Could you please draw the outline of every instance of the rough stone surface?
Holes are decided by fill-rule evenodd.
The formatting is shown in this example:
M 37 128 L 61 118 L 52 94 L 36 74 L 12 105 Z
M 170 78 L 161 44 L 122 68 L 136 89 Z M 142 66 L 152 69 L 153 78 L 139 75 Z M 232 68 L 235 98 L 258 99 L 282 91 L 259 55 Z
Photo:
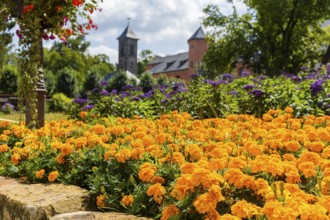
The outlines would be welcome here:
M 43 220 L 59 214 L 80 211 L 88 210 L 90 198 L 88 191 L 75 186 L 66 186 L 62 184 L 22 184 L 18 180 L 10 178 L 0 177 L 0 220 Z
M 83 220 L 148 220 L 148 218 L 134 216 L 121 213 L 111 212 L 113 213 L 92 212 L 93 208 L 93 204 L 90 204 L 90 196 L 87 190 L 74 186 L 69 186 L 61 184 L 24 184 L 18 179 L 8 178 L 0 176 L 0 220 Z
M 127 215 L 125 214 L 112 212 L 112 213 L 89 212 L 86 211 L 82 211 L 80 212 L 70 213 L 58 215 L 51 218 L 49 219 L 52 220 L 99 220 L 147 220 L 150 218 L 138 217 L 131 215 Z

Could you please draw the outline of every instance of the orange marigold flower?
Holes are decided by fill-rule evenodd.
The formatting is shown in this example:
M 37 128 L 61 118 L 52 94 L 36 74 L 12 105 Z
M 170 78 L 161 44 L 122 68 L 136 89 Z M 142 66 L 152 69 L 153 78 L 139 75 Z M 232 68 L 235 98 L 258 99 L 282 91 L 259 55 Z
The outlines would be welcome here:
M 89 113 L 85 111 L 81 111 L 83 112 L 79 112 L 81 113 L 79 114 L 81 118 L 85 118 L 88 114 Z
M 129 149 L 122 149 L 116 153 L 115 156 L 116 160 L 120 163 L 124 163 L 128 160 L 130 159 L 131 155 L 131 150 Z
M 287 107 L 283 110 L 287 113 L 293 113 L 294 109 L 293 111 L 293 108 L 289 107 Z
M 97 207 L 102 207 L 100 208 L 106 207 L 105 202 L 104 204 L 105 199 L 105 195 L 101 195 L 97 196 L 97 198 L 96 203 Z
M 252 218 L 252 217 L 260 214 L 260 212 L 261 208 L 253 204 L 249 203 L 245 200 L 244 199 L 242 200 L 237 202 L 233 205 L 231 206 L 231 210 L 232 214 L 240 218 Z
M 229 214 L 223 214 L 225 215 L 221 215 L 220 218 L 209 218 L 209 220 L 216 220 L 214 219 L 219 220 L 241 220 L 241 218 L 239 218 L 233 215 Z
M 123 196 L 123 197 L 121 201 L 121 203 L 125 205 L 126 206 L 130 206 L 134 203 L 134 199 L 133 195 L 127 195 Z
M 148 188 L 147 193 L 148 196 L 153 196 L 153 200 L 154 199 L 156 203 L 161 204 L 162 200 L 162 196 L 166 193 L 166 189 L 161 184 L 157 183 L 152 185 Z
M 204 193 L 204 194 L 199 195 L 195 201 L 194 200 L 193 204 L 198 212 L 202 214 L 209 212 L 215 209 L 218 201 L 214 199 L 212 195 L 208 193 Z
M 171 217 L 177 215 L 179 215 L 180 214 L 180 210 L 173 204 L 171 204 L 169 205 L 163 209 L 162 213 L 161 220 L 167 220 Z
M 62 156 L 66 156 L 72 154 L 74 151 L 74 146 L 70 144 L 65 144 L 67 143 L 61 145 L 61 152 Z
M 153 179 L 155 175 L 155 171 L 157 170 L 156 166 L 150 163 L 145 163 L 140 166 L 139 174 L 138 174 L 140 179 L 144 182 L 149 182 L 153 180 L 151 179 Z
M 19 154 L 15 153 L 11 156 L 11 160 L 15 166 L 16 165 L 19 163 L 19 162 L 21 158 L 21 156 Z
M 99 135 L 102 134 L 104 134 L 106 130 L 105 126 L 100 124 L 95 124 L 97 125 L 92 126 L 90 129 L 95 133 Z
M 54 171 L 50 172 L 50 174 L 48 176 L 48 181 L 50 182 L 54 182 L 57 178 L 59 174 L 58 171 Z
M 298 172 L 294 171 L 290 171 L 290 172 L 286 174 L 286 181 L 287 183 L 291 183 L 296 184 L 301 182 L 300 175 Z
M 273 117 L 269 114 L 263 114 L 262 119 L 267 122 L 272 121 Z
M 325 146 L 323 142 L 311 142 L 308 146 L 311 151 L 312 149 L 312 151 L 317 153 L 321 152 L 324 148 Z
M 46 170 L 42 169 L 38 171 L 37 170 L 35 175 L 37 179 L 39 179 L 43 178 L 45 171 Z
M 316 175 L 316 171 L 314 170 L 314 166 L 315 166 L 313 162 L 307 161 L 305 162 L 300 163 L 298 167 L 299 169 L 303 174 L 306 178 L 308 178 Z
M 58 156 L 57 154 L 56 160 L 58 164 L 64 164 L 65 163 L 65 159 L 60 153 Z
M 318 202 L 322 207 L 327 208 L 325 209 L 329 212 L 327 213 L 330 213 L 330 197 L 329 195 L 327 196 L 323 196 L 318 198 Z
M 159 176 L 154 176 L 152 180 L 153 183 L 157 183 L 161 184 L 165 183 L 165 179 L 163 177 Z
M 300 149 L 301 146 L 299 142 L 297 141 L 288 141 L 290 142 L 286 142 L 285 145 L 286 149 L 292 152 L 295 152 Z
M 7 152 L 9 149 L 7 144 L 4 144 L 0 145 L 0 152 Z

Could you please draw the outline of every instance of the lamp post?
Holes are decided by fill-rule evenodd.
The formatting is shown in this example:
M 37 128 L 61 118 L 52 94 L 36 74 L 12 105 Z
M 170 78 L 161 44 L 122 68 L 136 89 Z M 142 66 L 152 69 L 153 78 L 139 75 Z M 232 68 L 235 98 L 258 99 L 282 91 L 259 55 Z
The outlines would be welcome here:
M 40 50 L 40 65 L 38 68 L 38 81 L 35 86 L 36 86 L 37 100 L 37 119 L 36 128 L 39 128 L 44 126 L 45 122 L 45 104 L 46 98 L 45 100 L 46 92 L 47 92 L 44 80 L 43 68 L 42 70 L 44 56 L 43 53 L 43 44 L 41 35 L 39 40 Z M 13 17 L 21 18 L 23 11 L 24 0 L 13 0 L 15 8 L 12 12 Z M 30 125 L 33 119 L 31 113 L 31 111 L 29 103 L 26 103 L 26 125 Z
M 252 59 L 255 64 L 255 69 L 257 75 L 259 70 L 260 59 L 261 51 L 259 50 L 255 52 L 252 58 Z
M 244 68 L 245 62 L 245 60 L 243 55 L 239 55 L 237 58 L 236 63 L 236 69 L 238 76 L 241 76 L 242 72 Z

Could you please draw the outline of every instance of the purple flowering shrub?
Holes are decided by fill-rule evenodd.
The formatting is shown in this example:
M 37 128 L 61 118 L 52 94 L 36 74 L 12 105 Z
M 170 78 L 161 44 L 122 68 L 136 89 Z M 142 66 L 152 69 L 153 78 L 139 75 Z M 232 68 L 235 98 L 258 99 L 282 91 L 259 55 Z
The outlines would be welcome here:
M 1 110 L 4 114 L 13 114 L 14 112 L 14 105 L 13 105 L 10 103 L 4 103 L 6 104 L 2 105 Z
M 131 117 L 135 116 L 153 118 L 158 117 L 159 115 L 168 113 L 174 110 L 181 112 L 187 112 L 196 118 L 224 117 L 230 114 L 253 114 L 259 118 L 270 109 L 283 109 L 288 106 L 293 107 L 295 116 L 299 116 L 311 114 L 320 115 L 330 115 L 330 76 L 326 73 L 305 70 L 297 74 L 290 74 L 284 73 L 280 77 L 272 78 L 262 75 L 256 76 L 252 74 L 243 76 L 238 78 L 228 74 L 224 74 L 217 79 L 212 80 L 196 75 L 187 83 L 182 81 L 168 82 L 161 81 L 157 84 L 150 86 L 148 90 L 141 87 L 127 84 L 122 87 L 121 90 L 109 89 L 108 87 L 100 85 L 98 88 L 93 90 L 86 100 L 77 98 L 73 101 L 75 108 L 73 116 L 78 115 L 80 111 L 88 111 L 100 117 L 111 115 L 119 117 Z

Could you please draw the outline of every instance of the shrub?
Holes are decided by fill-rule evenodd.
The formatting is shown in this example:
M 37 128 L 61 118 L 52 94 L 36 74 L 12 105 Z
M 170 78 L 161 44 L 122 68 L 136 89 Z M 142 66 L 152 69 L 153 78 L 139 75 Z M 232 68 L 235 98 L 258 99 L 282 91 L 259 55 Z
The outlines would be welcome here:
M 65 94 L 61 93 L 55 93 L 52 97 L 52 98 L 50 102 L 49 109 L 50 112 L 65 112 L 69 110 L 70 108 L 71 102 L 72 104 L 72 99 L 67 97 Z
M 6 114 L 13 114 L 14 112 L 14 106 L 13 105 L 9 103 L 5 103 L 2 107 L 3 108 L 1 108 L 3 113 Z

